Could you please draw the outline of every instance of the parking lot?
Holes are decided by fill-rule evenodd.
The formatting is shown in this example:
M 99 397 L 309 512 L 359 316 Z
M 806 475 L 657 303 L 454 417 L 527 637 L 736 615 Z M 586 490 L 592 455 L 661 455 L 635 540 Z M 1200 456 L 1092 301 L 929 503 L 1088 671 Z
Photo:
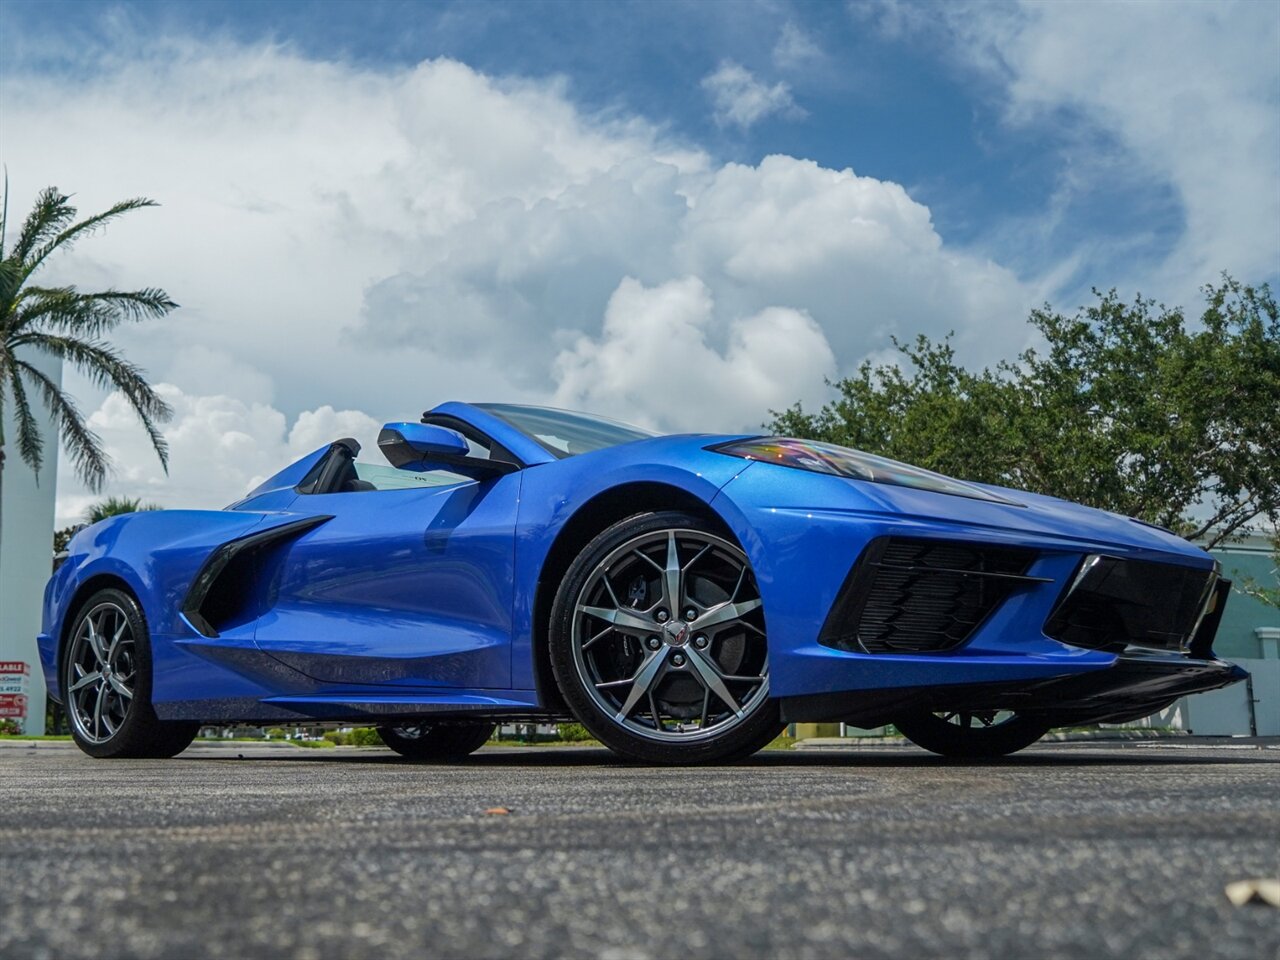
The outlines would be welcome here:
M 485 748 L 466 765 L 414 766 L 380 749 L 196 746 L 173 761 L 92 761 L 65 743 L 0 745 L 0 955 L 7 957 L 520 957 L 599 956 L 612 958 L 965 956 L 1274 957 L 1280 950 L 1280 911 L 1260 904 L 1234 908 L 1222 894 L 1226 882 L 1280 871 L 1280 746 L 1236 744 L 1204 747 L 1148 742 L 1043 745 L 1001 764 L 958 764 L 903 746 L 868 746 L 857 750 L 768 752 L 738 766 L 683 770 L 627 766 L 592 748 Z

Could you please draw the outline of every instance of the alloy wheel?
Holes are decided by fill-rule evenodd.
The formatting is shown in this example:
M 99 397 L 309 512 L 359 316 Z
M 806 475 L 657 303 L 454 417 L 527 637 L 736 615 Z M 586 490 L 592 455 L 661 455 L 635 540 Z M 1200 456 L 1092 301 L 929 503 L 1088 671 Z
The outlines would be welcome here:
M 66 695 L 68 712 L 78 734 L 86 741 L 96 744 L 105 743 L 113 737 L 124 723 L 133 704 L 137 667 L 136 641 L 127 613 L 117 604 L 107 601 L 94 606 L 81 622 L 68 653 Z
M 705 741 L 744 723 L 766 702 L 769 686 L 762 602 L 746 557 L 737 546 L 714 534 L 692 529 L 666 529 L 641 534 L 622 543 L 596 566 L 580 590 L 573 609 L 571 642 L 574 665 L 588 695 L 613 723 L 642 738 L 671 743 Z

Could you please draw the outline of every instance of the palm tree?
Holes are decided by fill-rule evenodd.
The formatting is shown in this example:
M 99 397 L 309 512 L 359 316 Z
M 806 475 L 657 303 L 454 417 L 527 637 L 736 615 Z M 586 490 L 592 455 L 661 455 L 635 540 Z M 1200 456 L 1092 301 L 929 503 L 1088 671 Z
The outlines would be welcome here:
M 84 523 L 91 525 L 107 518 L 130 513 L 154 511 L 162 510 L 161 506 L 151 503 L 145 503 L 139 498 L 109 496 L 92 504 L 84 513 Z
M 29 282 L 50 256 L 127 212 L 158 204 L 146 198 L 129 199 L 78 222 L 69 196 L 50 186 L 41 192 L 11 248 L 6 249 L 8 192 L 7 176 L 3 208 L 0 212 L 0 481 L 3 476 L 6 439 L 4 429 L 6 404 L 12 404 L 18 454 L 35 472 L 41 468 L 46 449 L 32 405 L 38 401 L 51 415 L 76 473 L 91 490 L 100 490 L 111 465 L 98 436 L 88 428 L 74 400 L 25 357 L 40 353 L 59 358 L 82 372 L 95 385 L 121 392 L 141 421 L 166 472 L 168 463 L 167 445 L 157 426 L 171 416 L 171 409 L 148 384 L 141 369 L 126 360 L 102 338 L 122 323 L 163 317 L 178 305 L 160 288 L 82 293 L 73 286 L 48 287 Z

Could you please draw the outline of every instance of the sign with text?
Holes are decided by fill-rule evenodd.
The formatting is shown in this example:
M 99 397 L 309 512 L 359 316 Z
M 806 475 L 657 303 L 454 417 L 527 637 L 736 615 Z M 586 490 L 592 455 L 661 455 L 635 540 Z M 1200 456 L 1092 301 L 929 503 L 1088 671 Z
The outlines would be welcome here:
M 27 697 L 22 694 L 0 694 L 0 718 L 25 718 L 27 713 Z

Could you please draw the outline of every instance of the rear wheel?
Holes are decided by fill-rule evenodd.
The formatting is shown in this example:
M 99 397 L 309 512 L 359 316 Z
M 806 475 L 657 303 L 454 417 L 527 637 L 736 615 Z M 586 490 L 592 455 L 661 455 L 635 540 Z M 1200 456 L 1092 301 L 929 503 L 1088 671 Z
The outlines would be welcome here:
M 72 630 L 63 663 L 62 690 L 73 738 L 83 752 L 97 758 L 166 758 L 176 755 L 189 746 L 198 731 L 198 723 L 160 721 L 151 705 L 152 661 L 147 625 L 141 609 L 132 596 L 118 589 L 105 589 L 93 595 L 82 607 Z
M 1052 727 L 1036 719 L 1005 711 L 980 711 L 972 712 L 950 711 L 937 713 L 924 713 L 901 718 L 894 724 L 903 735 L 922 748 L 944 756 L 959 758 L 993 758 L 1008 755 L 1031 745 L 1043 737 Z
M 608 747 L 630 758 L 657 763 L 684 764 L 733 760 L 757 751 L 781 731 L 776 705 L 769 697 L 768 659 L 762 601 L 745 553 L 701 518 L 678 511 L 637 515 L 616 524 L 594 539 L 572 564 L 558 592 L 552 612 L 550 650 L 553 669 L 564 698 L 580 722 Z
M 490 723 L 444 725 L 424 723 L 414 723 L 395 726 L 378 726 L 378 732 L 385 745 L 396 752 L 410 759 L 440 761 L 462 759 L 480 748 L 492 735 L 495 726 Z

